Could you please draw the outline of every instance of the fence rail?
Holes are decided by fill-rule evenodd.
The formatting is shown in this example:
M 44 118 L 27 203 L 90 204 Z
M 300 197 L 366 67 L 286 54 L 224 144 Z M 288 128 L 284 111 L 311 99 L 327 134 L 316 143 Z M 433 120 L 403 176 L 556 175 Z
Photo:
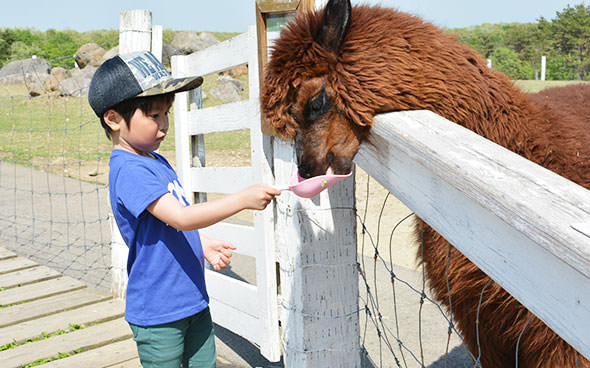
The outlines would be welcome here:
M 376 116 L 368 144 L 363 144 L 355 160 L 357 164 L 389 190 L 425 221 L 586 357 L 590 357 L 590 272 L 590 236 L 584 229 L 590 221 L 590 191 L 519 156 L 487 140 L 464 128 L 428 111 L 390 113 Z

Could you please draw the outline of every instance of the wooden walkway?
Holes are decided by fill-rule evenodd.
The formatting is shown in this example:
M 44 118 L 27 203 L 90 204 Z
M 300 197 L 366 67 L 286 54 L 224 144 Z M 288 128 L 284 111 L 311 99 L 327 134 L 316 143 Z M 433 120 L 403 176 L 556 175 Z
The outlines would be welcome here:
M 81 282 L 36 263 L 0 247 L 0 347 L 5 350 L 0 351 L 0 364 L 3 368 L 22 367 L 39 360 L 52 358 L 62 355 L 70 356 L 44 363 L 42 367 L 110 367 L 129 368 L 141 367 L 130 328 L 123 318 L 124 312 L 124 301 L 112 298 L 109 294 L 88 288 Z M 60 331 L 70 331 L 75 326 L 89 326 L 66 333 L 51 335 Z M 8 348 L 9 343 L 16 345 Z

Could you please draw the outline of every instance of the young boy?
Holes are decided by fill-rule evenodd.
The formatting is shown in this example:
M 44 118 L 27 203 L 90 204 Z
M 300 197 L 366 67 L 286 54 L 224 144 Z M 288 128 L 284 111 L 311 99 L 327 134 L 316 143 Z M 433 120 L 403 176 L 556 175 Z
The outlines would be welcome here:
M 203 82 L 201 77 L 173 79 L 163 65 L 150 52 L 138 52 L 116 56 L 106 61 L 96 72 L 91 82 L 88 96 L 90 105 L 99 118 L 107 136 L 114 143 L 110 159 L 109 186 L 112 211 L 122 236 L 129 249 L 127 269 L 129 277 L 127 289 L 125 318 L 131 326 L 143 367 L 198 367 L 215 367 L 216 356 L 213 327 L 208 307 L 209 300 L 204 281 L 204 257 L 217 270 L 227 267 L 235 247 L 228 243 L 200 236 L 197 229 L 211 225 L 245 209 L 263 210 L 280 191 L 270 186 L 259 184 L 219 200 L 189 205 L 175 172 L 164 157 L 155 152 L 165 137 L 169 127 L 168 114 L 174 99 L 174 93 L 196 88 Z

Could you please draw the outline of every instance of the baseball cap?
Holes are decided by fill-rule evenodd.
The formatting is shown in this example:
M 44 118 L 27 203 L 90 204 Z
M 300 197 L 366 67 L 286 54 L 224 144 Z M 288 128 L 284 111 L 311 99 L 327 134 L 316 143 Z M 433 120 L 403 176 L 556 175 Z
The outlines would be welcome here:
M 91 106 L 95 113 L 100 117 L 108 110 L 121 102 L 131 98 L 147 96 L 153 96 L 173 92 L 181 92 L 197 88 L 202 84 L 203 78 L 199 76 L 180 78 L 173 78 L 166 69 L 150 51 L 141 51 L 118 55 L 104 62 L 96 71 L 89 86 L 88 99 Z

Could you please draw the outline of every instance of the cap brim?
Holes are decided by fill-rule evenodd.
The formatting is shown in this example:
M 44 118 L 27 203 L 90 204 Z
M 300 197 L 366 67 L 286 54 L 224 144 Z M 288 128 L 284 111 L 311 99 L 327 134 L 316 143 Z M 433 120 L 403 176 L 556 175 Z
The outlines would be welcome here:
M 171 93 L 182 92 L 197 88 L 202 84 L 203 78 L 199 76 L 195 77 L 191 77 L 171 79 L 166 81 L 143 92 L 136 97 L 153 96 L 163 94 Z

